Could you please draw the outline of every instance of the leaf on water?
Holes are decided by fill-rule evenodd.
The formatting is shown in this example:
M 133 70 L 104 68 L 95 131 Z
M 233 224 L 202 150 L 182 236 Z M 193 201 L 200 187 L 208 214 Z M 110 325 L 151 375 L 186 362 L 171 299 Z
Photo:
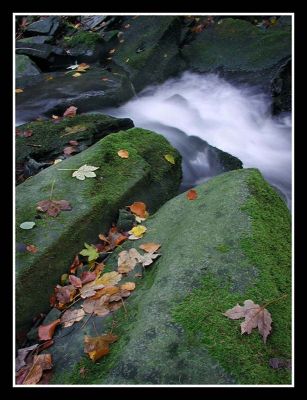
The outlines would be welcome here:
M 51 354 L 42 354 L 34 356 L 32 366 L 24 380 L 23 383 L 28 385 L 31 384 L 37 384 L 40 380 L 42 378 L 43 372 L 44 370 L 48 370 L 52 369 L 52 358 Z
M 82 283 L 80 278 L 79 278 L 74 275 L 69 275 L 69 281 L 71 284 L 72 285 L 76 288 L 80 288 L 82 287 Z
M 139 246 L 139 248 L 149 253 L 153 253 L 157 251 L 161 246 L 161 245 L 156 243 L 150 242 L 149 243 L 145 243 Z
M 123 284 L 120 287 L 121 290 L 125 290 L 132 291 L 135 289 L 136 285 L 134 282 L 127 282 Z
M 188 191 L 186 195 L 187 199 L 190 200 L 195 200 L 198 196 L 197 192 L 195 191 L 197 190 L 192 189 Z
M 37 344 L 32 345 L 32 346 L 24 348 L 18 350 L 18 355 L 16 359 L 15 366 L 16 371 L 19 371 L 22 367 L 26 365 L 26 363 L 25 361 L 27 357 L 29 354 L 30 353 L 38 347 L 38 344 Z
M 20 224 L 20 228 L 23 229 L 27 230 L 31 229 L 36 225 L 35 222 L 29 221 L 25 221 L 27 222 L 24 222 Z
M 173 155 L 167 154 L 163 157 L 170 163 L 173 164 L 175 164 L 175 160 Z
M 97 251 L 96 247 L 92 245 L 88 245 L 87 243 L 84 243 L 85 249 L 82 250 L 79 254 L 83 255 L 88 257 L 88 261 L 92 261 L 97 259 L 99 257 L 99 253 Z
M 31 253 L 34 254 L 38 252 L 38 248 L 34 245 L 27 245 L 26 250 Z
M 246 318 L 241 324 L 241 334 L 245 333 L 250 334 L 254 328 L 258 328 L 259 333 L 262 335 L 264 343 L 266 343 L 267 337 L 270 333 L 272 320 L 271 315 L 265 308 L 260 306 L 256 304 L 251 300 L 245 300 L 243 307 L 238 304 L 234 307 L 226 311 L 224 315 L 231 319 L 235 319 Z
M 70 327 L 71 326 L 76 322 L 78 322 L 82 320 L 85 314 L 83 309 L 77 309 L 73 310 L 69 309 L 65 311 L 60 320 L 64 328 Z
M 24 90 L 20 88 L 17 88 L 15 89 L 15 93 L 18 93 L 16 94 L 24 92 Z
M 143 219 L 146 219 L 148 216 L 149 215 L 147 211 L 146 212 L 146 207 L 145 203 L 141 202 L 135 202 L 131 205 L 126 207 L 129 208 L 132 213 L 139 217 Z
M 113 286 L 119 282 L 121 280 L 122 276 L 121 274 L 116 271 L 111 271 L 113 272 L 104 273 L 101 277 L 96 280 L 96 282 L 105 286 Z
M 63 305 L 67 304 L 71 302 L 76 292 L 76 290 L 74 286 L 72 285 L 63 286 L 57 285 L 55 289 L 55 295 L 58 302 Z
M 76 115 L 77 107 L 73 106 L 71 106 L 67 108 L 63 115 L 63 117 L 74 117 Z
M 87 178 L 91 178 L 96 177 L 96 175 L 94 171 L 100 168 L 98 167 L 92 166 L 84 164 L 84 165 L 79 168 L 78 170 L 73 172 L 72 177 L 75 177 L 80 180 L 84 180 L 87 176 Z
M 96 361 L 105 355 L 109 353 L 109 344 L 114 343 L 118 338 L 117 336 L 110 334 L 107 334 L 96 337 L 92 337 L 85 335 L 84 338 L 84 352 L 88 354 L 91 359 L 95 362 Z
M 133 237 L 141 238 L 143 235 L 147 230 L 147 228 L 146 227 L 142 225 L 139 225 L 133 228 L 128 232 L 129 234 L 135 236 Z M 131 239 L 131 237 L 128 238 Z
M 56 320 L 46 325 L 40 325 L 38 329 L 38 336 L 39 340 L 48 340 L 52 339 L 53 335 L 57 325 L 59 325 L 61 321 L 59 319 Z
M 104 316 L 108 315 L 110 312 L 108 308 L 108 304 L 110 296 L 111 295 L 104 295 L 99 298 L 99 299 L 94 300 L 96 299 L 89 298 L 85 300 L 82 306 L 84 311 L 89 314 L 94 314 L 101 317 Z
M 46 212 L 50 216 L 55 217 L 62 211 L 69 211 L 73 210 L 69 202 L 65 200 L 44 200 L 37 203 L 37 207 L 36 209 L 41 212 Z
M 129 152 L 126 150 L 119 150 L 117 153 L 119 157 L 126 159 L 129 157 Z

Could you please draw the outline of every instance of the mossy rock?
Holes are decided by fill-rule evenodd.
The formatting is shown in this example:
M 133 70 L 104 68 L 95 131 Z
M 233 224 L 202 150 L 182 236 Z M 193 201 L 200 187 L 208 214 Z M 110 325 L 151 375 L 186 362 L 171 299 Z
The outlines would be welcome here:
M 15 62 L 16 67 L 15 70 L 16 78 L 26 77 L 31 76 L 39 75 L 40 74 L 40 70 L 39 69 L 35 64 L 28 56 L 24 55 L 16 55 Z
M 181 22 L 179 17 L 171 16 L 140 16 L 136 19 L 131 18 L 125 20 L 122 30 L 123 34 L 119 39 L 125 42 L 118 44 L 112 57 L 113 61 L 127 72 L 137 92 L 149 84 L 160 83 L 184 69 L 185 64 L 179 56 L 179 49 L 181 30 Z M 128 24 L 129 27 L 125 28 Z
M 110 353 L 95 364 L 83 353 L 83 334 L 96 335 L 90 323 L 83 329 L 76 329 L 67 337 L 59 339 L 50 349 L 55 359 L 55 375 L 52 383 L 81 384 L 291 384 L 291 371 L 283 369 L 272 369 L 269 365 L 270 358 L 291 358 L 291 224 L 289 212 L 284 202 L 255 169 L 242 169 L 222 174 L 195 188 L 198 194 L 197 200 L 189 201 L 184 193 L 170 200 L 145 222 L 147 229 L 145 236 L 135 244 L 130 241 L 123 244 L 121 250 L 148 242 L 161 243 L 160 256 L 152 266 L 146 268 L 143 279 L 137 280 L 137 288 L 126 302 L 125 310 L 120 310 L 105 318 L 95 318 L 98 333 L 106 333 L 112 328 L 113 333 L 119 335 L 119 340 L 111 345 Z M 240 320 L 230 320 L 223 315 L 224 311 L 247 299 L 252 299 L 255 303 L 262 304 L 272 301 L 267 307 L 272 315 L 273 323 L 272 332 L 265 345 L 256 329 L 249 336 L 240 334 Z M 117 268 L 117 254 L 113 254 L 107 264 L 109 268 Z M 63 337 L 65 329 L 56 334 Z M 85 374 L 80 375 L 80 368 L 84 368 Z
M 36 254 L 27 253 L 16 253 L 16 312 L 17 332 L 29 327 L 32 317 L 48 309 L 49 299 L 54 287 L 59 281 L 61 274 L 66 273 L 75 254 L 82 250 L 84 243 L 96 243 L 100 232 L 106 233 L 112 222 L 117 222 L 118 210 L 135 201 L 144 201 L 148 206 L 151 213 L 166 201 L 177 194 L 181 179 L 181 156 L 162 136 L 146 130 L 135 128 L 109 135 L 85 151 L 43 171 L 18 186 L 16 190 L 16 239 L 17 243 L 33 244 L 39 249 Z M 38 213 L 36 207 L 37 202 L 48 198 L 54 181 L 53 199 L 64 199 L 70 202 L 72 207 L 71 211 L 62 212 L 55 218 L 43 214 L 41 219 L 35 218 Z M 97 177 L 82 181 L 72 178 L 72 171 L 58 170 L 59 168 L 76 169 L 85 164 L 98 166 Z M 22 230 L 19 225 L 25 221 L 36 221 L 36 226 L 30 230 Z M 116 154 L 121 148 L 129 151 L 129 159 L 122 159 Z M 169 163 L 163 158 L 166 153 L 172 153 L 176 161 L 175 166 Z
M 115 118 L 110 116 L 99 114 L 89 114 L 85 115 L 77 115 L 72 118 L 65 118 L 58 122 L 54 120 L 44 121 L 35 121 L 19 126 L 18 129 L 22 131 L 32 130 L 32 136 L 27 138 L 16 136 L 16 163 L 23 163 L 27 157 L 33 158 L 37 161 L 49 161 L 54 159 L 63 154 L 63 149 L 68 146 L 70 140 L 75 140 L 84 146 L 90 146 L 110 133 L 128 129 L 134 126 L 132 120 L 125 118 Z M 73 132 L 69 134 L 69 128 Z

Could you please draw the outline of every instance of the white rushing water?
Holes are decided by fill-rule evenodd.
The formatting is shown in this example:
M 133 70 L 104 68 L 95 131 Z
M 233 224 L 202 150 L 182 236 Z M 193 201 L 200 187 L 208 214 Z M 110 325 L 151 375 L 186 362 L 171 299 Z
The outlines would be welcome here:
M 198 74 L 186 72 L 179 78 L 170 80 L 159 86 L 147 88 L 135 98 L 118 108 L 100 110 L 110 115 L 131 118 L 136 126 L 153 130 L 166 136 L 182 155 L 184 160 L 184 180 L 187 186 L 192 186 L 206 180 L 215 173 L 210 168 L 206 154 L 199 141 L 192 137 L 197 137 L 206 141 L 210 144 L 239 158 L 243 163 L 244 167 L 257 167 L 269 182 L 280 190 L 285 195 L 289 206 L 291 202 L 291 117 L 290 113 L 276 117 L 272 117 L 270 111 L 270 98 L 262 93 L 257 88 L 234 85 L 214 74 Z

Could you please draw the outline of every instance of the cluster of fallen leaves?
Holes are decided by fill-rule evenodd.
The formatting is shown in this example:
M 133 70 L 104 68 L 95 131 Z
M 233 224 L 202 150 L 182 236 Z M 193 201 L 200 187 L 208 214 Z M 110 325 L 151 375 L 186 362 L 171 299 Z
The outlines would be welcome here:
M 136 202 L 126 207 L 135 218 L 135 225 L 129 232 L 119 232 L 116 226 L 112 226 L 107 234 L 99 234 L 99 243 L 93 244 L 85 244 L 85 248 L 75 256 L 68 273 L 61 276 L 61 284 L 56 285 L 54 292 L 50 299 L 50 305 L 61 312 L 60 316 L 47 324 L 38 325 L 38 338 L 41 343 L 18 350 L 18 356 L 16 360 L 16 383 L 21 384 L 31 384 L 44 383 L 50 374 L 52 367 L 52 354 L 36 354 L 53 344 L 53 336 L 58 326 L 65 329 L 84 319 L 83 327 L 92 316 L 104 317 L 124 306 L 124 301 L 136 287 L 136 283 L 128 280 L 127 276 L 139 264 L 141 268 L 145 268 L 153 263 L 156 258 L 161 255 L 157 252 L 161 245 L 157 243 L 150 242 L 140 245 L 138 249 L 132 248 L 119 252 L 117 263 L 117 270 L 109 272 L 104 272 L 106 265 L 102 262 L 97 261 L 101 254 L 110 254 L 125 241 L 140 239 L 146 232 L 146 227 L 139 224 L 149 216 L 146 205 L 142 202 Z M 94 362 L 109 353 L 109 346 L 117 340 L 117 336 L 110 332 L 96 337 L 84 336 L 84 351 Z M 38 210 L 54 217 L 62 210 L 70 209 L 70 204 L 64 200 L 45 200 L 38 203 Z M 142 277 L 141 273 L 134 273 L 135 278 Z M 31 246 L 29 251 L 35 252 L 35 246 Z M 80 301 L 82 303 L 80 307 L 76 304 Z M 125 283 L 121 281 L 125 278 Z
M 90 65 L 83 63 L 79 64 L 76 62 L 75 64 L 71 65 L 65 69 L 70 69 L 71 71 L 66 72 L 68 73 L 75 72 L 71 75 L 76 78 L 81 76 L 83 72 L 84 73 L 87 72 L 87 71 L 90 67 Z

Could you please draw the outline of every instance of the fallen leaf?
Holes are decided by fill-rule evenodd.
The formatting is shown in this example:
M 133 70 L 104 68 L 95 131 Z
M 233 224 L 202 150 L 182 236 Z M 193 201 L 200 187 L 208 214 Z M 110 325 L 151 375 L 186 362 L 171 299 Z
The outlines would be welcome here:
M 96 294 L 90 299 L 96 300 L 105 295 L 109 295 L 111 296 L 119 292 L 119 287 L 115 286 L 109 286 L 105 287 L 96 291 Z
M 147 230 L 147 228 L 146 227 L 142 225 L 139 225 L 133 228 L 129 231 L 129 234 L 134 236 L 137 237 L 141 238 L 143 235 Z M 130 237 L 129 238 L 130 240 Z
M 148 216 L 148 212 L 146 211 L 146 207 L 145 203 L 141 202 L 135 202 L 131 205 L 126 207 L 129 208 L 131 212 L 141 218 L 145 218 L 145 220 Z
M 47 76 L 49 77 L 46 77 L 46 81 L 49 81 L 55 79 L 51 76 Z
M 135 220 L 137 223 L 141 223 L 147 219 L 148 218 L 144 218 L 138 217 L 136 214 L 135 216 Z M 150 215 L 147 213 L 146 211 L 147 215 Z
M 188 191 L 186 195 L 187 199 L 190 200 L 195 200 L 198 196 L 197 192 L 193 189 L 192 189 Z
M 73 210 L 69 202 L 65 200 L 44 200 L 37 203 L 37 207 L 36 209 L 41 212 L 46 212 L 50 216 L 55 217 L 62 211 L 69 211 Z
M 60 117 L 56 115 L 52 115 L 52 119 L 53 119 L 57 120 L 61 118 L 62 117 Z
M 82 75 L 80 72 L 77 72 L 72 75 L 74 77 L 78 77 Z
M 101 78 L 102 81 L 109 81 L 109 79 L 105 77 Z
M 151 265 L 154 262 L 152 261 L 161 255 L 156 253 L 155 254 L 151 253 L 150 253 L 146 253 L 142 256 L 142 260 L 141 262 L 143 267 Z
M 117 153 L 119 157 L 127 159 L 129 156 L 129 152 L 126 150 L 119 150 Z
M 133 270 L 136 265 L 138 261 L 136 258 L 134 253 L 132 252 L 131 254 L 131 248 L 129 251 L 123 250 L 125 251 L 120 252 L 118 256 L 118 272 L 123 273 L 128 273 L 132 270 Z M 142 256 L 140 255 L 139 255 L 140 257 Z
M 55 165 L 63 161 L 62 159 L 55 159 L 53 163 Z
M 76 60 L 75 64 L 71 65 L 65 69 L 69 69 L 73 70 L 78 68 L 80 66 L 76 63 L 78 62 Z
M 19 88 L 16 88 L 15 91 L 15 93 L 20 93 L 24 92 L 24 90 Z
M 136 286 L 134 282 L 127 282 L 122 285 L 120 287 L 121 290 L 125 290 L 132 291 L 134 290 Z
M 20 131 L 19 129 L 16 129 L 16 136 L 23 137 L 31 137 L 33 133 L 33 131 L 31 130 Z
M 96 279 L 96 275 L 97 276 L 95 272 L 85 271 L 84 271 L 81 276 L 80 278 L 81 280 L 82 285 L 92 281 Z
M 105 286 L 113 286 L 119 282 L 121 280 L 122 276 L 121 274 L 116 271 L 111 271 L 113 272 L 104 273 L 101 277 L 96 280 L 96 282 Z
M 32 346 L 24 348 L 18 350 L 18 355 L 16 359 L 15 366 L 16 371 L 19 371 L 22 367 L 26 366 L 26 362 L 25 361 L 28 355 L 40 345 L 36 344 L 32 345 Z
M 60 319 L 58 319 L 46 325 L 40 325 L 38 328 L 38 336 L 39 340 L 48 340 L 52 339 L 56 326 L 60 324 Z
M 234 307 L 226 311 L 224 315 L 231 319 L 239 319 L 244 317 L 245 319 L 241 324 L 241 334 L 245 333 L 250 334 L 254 328 L 258 327 L 258 331 L 259 331 L 263 338 L 264 343 L 266 343 L 267 337 L 270 333 L 272 320 L 271 315 L 265 308 L 260 306 L 256 304 L 251 300 L 245 300 L 243 307 L 238 304 Z
M 84 245 L 86 248 L 82 250 L 79 254 L 83 255 L 88 257 L 88 261 L 96 260 L 99 256 L 99 254 L 94 246 L 90 245 L 89 245 L 86 243 L 84 243 Z
M 87 69 L 90 68 L 90 65 L 89 65 L 85 63 L 81 63 L 76 70 L 78 72 L 76 73 L 82 72 L 86 72 Z
M 26 377 L 23 382 L 23 384 L 36 384 L 39 382 L 42 377 L 43 373 L 44 370 L 48 370 L 52 369 L 52 358 L 51 354 L 41 354 L 39 355 L 35 356 L 34 355 L 33 364 Z
M 127 236 L 124 235 L 119 232 L 118 231 L 116 226 L 114 226 L 110 228 L 107 238 L 104 234 L 99 234 L 99 239 L 106 243 L 103 246 L 103 250 L 100 250 L 105 252 L 109 251 L 112 251 L 119 245 L 128 239 Z
M 82 283 L 80 278 L 79 278 L 74 275 L 69 275 L 69 282 L 76 288 L 80 288 L 82 287 Z
M 84 352 L 88 354 L 91 359 L 95 362 L 103 356 L 109 353 L 109 344 L 114 343 L 118 338 L 117 336 L 110 334 L 106 334 L 96 337 L 92 337 L 85 335 L 84 338 Z
M 80 262 L 79 257 L 80 256 L 76 255 L 73 261 L 73 262 L 69 268 L 70 273 L 75 273 L 75 272 L 78 267 L 82 267 L 84 263 Z
M 78 141 L 74 140 L 70 140 L 69 143 L 71 146 L 77 146 L 79 144 Z
M 99 298 L 99 299 L 94 300 L 96 299 L 89 298 L 85 300 L 82 306 L 84 311 L 89 314 L 94 314 L 101 317 L 106 315 L 109 314 L 108 303 L 110 296 L 111 295 L 104 295 Z
M 96 175 L 94 171 L 100 168 L 98 167 L 92 166 L 84 164 L 84 165 L 79 168 L 78 170 L 73 172 L 72 177 L 75 177 L 80 180 L 84 180 L 87 176 L 87 178 L 91 178 L 96 177 Z
M 130 24 L 127 24 L 123 26 L 125 27 L 123 28 L 128 29 L 130 26 Z
M 124 39 L 122 39 L 118 42 L 123 43 L 124 41 Z
M 123 306 L 123 302 L 121 301 L 117 302 L 113 302 L 109 303 L 108 308 L 111 312 L 113 312 L 117 310 Z
M 87 298 L 95 295 L 97 290 L 104 288 L 104 285 L 99 282 L 98 283 L 96 279 L 95 281 L 87 282 L 89 283 L 84 284 L 80 290 L 81 297 L 83 298 Z
M 70 303 L 72 300 L 76 292 L 76 290 L 74 286 L 72 285 L 63 286 L 57 285 L 55 289 L 55 295 L 58 302 L 64 305 Z
M 116 49 L 114 48 L 110 50 L 109 53 L 110 54 L 111 54 L 115 53 Z
M 31 229 L 36 225 L 35 222 L 29 221 L 25 221 L 27 222 L 24 222 L 20 224 L 20 228 L 23 229 L 27 230 Z
M 170 163 L 173 164 L 175 164 L 175 160 L 173 155 L 167 154 L 163 157 Z
M 149 243 L 145 243 L 139 246 L 139 248 L 149 253 L 153 253 L 157 251 L 161 246 L 161 245 L 156 243 L 150 242 Z
M 65 311 L 60 320 L 60 321 L 63 325 L 64 329 L 65 328 L 72 326 L 74 323 L 82 320 L 85 314 L 83 309 L 77 309 L 73 310 L 69 309 Z
M 61 136 L 65 136 L 69 134 L 72 134 L 86 131 L 87 129 L 88 128 L 84 125 L 79 125 L 81 124 L 70 127 L 66 127 L 65 130 L 66 134 L 65 134 Z
M 32 245 L 27 245 L 26 250 L 29 252 L 34 254 L 37 253 L 38 249 L 36 246 Z
M 72 146 L 67 146 L 69 147 L 65 147 L 63 151 L 65 155 L 69 155 L 75 152 L 77 152 L 77 151 L 76 147 Z
M 67 108 L 63 115 L 63 117 L 74 117 L 76 115 L 77 107 L 73 106 L 71 106 Z
M 41 353 L 39 352 L 41 352 L 47 348 L 51 347 L 54 343 L 54 340 L 50 339 L 51 340 L 48 340 L 39 345 L 38 350 L 37 348 L 37 352 Z

